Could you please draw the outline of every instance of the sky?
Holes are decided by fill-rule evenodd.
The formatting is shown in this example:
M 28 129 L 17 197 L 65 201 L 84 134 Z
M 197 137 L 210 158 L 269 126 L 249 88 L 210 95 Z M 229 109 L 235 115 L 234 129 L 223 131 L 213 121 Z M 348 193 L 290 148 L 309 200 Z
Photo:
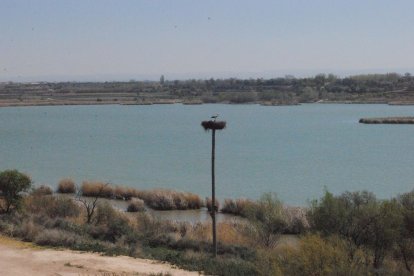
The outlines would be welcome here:
M 159 79 L 162 74 L 166 79 L 215 78 L 236 77 L 240 78 L 277 77 L 286 75 L 305 76 L 321 73 L 331 73 L 342 75 L 365 73 L 408 72 L 414 73 L 414 0 L 271 0 L 130 0 L 25 0 L 0 0 L 0 81 L 77 81 L 146 80 Z

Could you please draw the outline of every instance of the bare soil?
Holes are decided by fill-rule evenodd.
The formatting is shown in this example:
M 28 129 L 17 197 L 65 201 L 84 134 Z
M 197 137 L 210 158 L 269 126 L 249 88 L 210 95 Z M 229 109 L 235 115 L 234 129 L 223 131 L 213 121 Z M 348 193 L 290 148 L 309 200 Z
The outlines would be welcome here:
M 0 275 L 17 275 L 21 276 L 54 275 L 70 276 L 75 275 L 106 275 L 111 276 L 120 275 L 124 276 L 131 275 L 199 275 L 199 272 L 191 272 L 176 268 L 169 264 L 145 259 L 139 259 L 123 256 L 112 257 L 104 256 L 94 253 L 85 253 L 68 250 L 58 250 L 39 247 L 32 244 L 14 240 L 6 237 L 0 236 Z

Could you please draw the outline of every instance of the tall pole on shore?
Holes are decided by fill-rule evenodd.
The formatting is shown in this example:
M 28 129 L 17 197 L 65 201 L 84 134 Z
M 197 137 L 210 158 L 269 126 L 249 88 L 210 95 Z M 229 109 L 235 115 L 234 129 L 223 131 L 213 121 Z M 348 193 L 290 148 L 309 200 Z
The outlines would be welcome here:
M 216 218 L 215 213 L 216 215 L 215 192 L 215 133 L 216 129 L 212 129 L 212 149 L 211 160 L 212 188 L 212 204 L 211 208 L 212 226 L 213 246 L 213 254 L 215 258 L 217 255 L 217 248 L 216 227 Z
M 222 121 L 216 121 L 217 115 L 210 117 L 215 120 L 203 121 L 202 124 L 203 128 L 207 131 L 212 130 L 212 142 L 211 161 L 211 165 L 212 187 L 212 198 L 211 209 L 210 214 L 212 218 L 212 227 L 213 247 L 213 256 L 216 257 L 217 255 L 217 245 L 216 222 L 216 214 L 217 210 L 215 194 L 215 138 L 216 130 L 223 130 L 226 126 L 226 122 Z

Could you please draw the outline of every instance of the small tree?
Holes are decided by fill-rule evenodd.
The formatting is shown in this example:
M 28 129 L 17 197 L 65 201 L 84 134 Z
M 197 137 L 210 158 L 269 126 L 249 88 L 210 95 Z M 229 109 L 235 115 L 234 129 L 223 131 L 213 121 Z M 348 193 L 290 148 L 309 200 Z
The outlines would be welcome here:
M 85 210 L 86 214 L 86 220 L 87 224 L 91 223 L 97 206 L 98 206 L 98 199 L 103 196 L 103 192 L 105 188 L 106 188 L 108 184 L 105 184 L 100 186 L 98 191 L 93 198 L 86 198 L 82 196 L 82 190 L 78 188 L 77 190 L 76 199 L 81 203 Z
M 11 209 L 12 205 L 15 208 L 19 206 L 21 199 L 21 193 L 29 190 L 32 182 L 29 176 L 20 172 L 16 170 L 7 170 L 0 173 L 0 191 L 2 196 L 5 202 L 5 205 L 2 211 L 8 213 Z

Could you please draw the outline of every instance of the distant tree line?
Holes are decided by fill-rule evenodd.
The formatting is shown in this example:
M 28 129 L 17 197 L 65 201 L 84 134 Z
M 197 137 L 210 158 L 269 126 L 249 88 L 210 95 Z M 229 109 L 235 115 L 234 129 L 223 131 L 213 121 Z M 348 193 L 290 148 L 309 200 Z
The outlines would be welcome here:
M 163 76 L 157 81 L 139 81 L 131 80 L 127 82 L 71 82 L 49 83 L 45 82 L 35 83 L 0 83 L 0 100 L 4 98 L 28 95 L 59 96 L 69 97 L 75 95 L 101 95 L 119 93 L 127 99 L 141 100 L 148 99 L 166 99 L 195 100 L 207 103 L 223 102 L 228 103 L 269 102 L 277 104 L 307 103 L 319 101 L 381 102 L 400 101 L 414 101 L 414 78 L 409 72 L 403 75 L 395 73 L 371 74 L 350 76 L 341 78 L 332 74 L 319 74 L 313 77 L 299 78 L 289 76 L 266 79 L 260 78 L 240 79 L 236 78 L 214 79 L 169 80 Z

